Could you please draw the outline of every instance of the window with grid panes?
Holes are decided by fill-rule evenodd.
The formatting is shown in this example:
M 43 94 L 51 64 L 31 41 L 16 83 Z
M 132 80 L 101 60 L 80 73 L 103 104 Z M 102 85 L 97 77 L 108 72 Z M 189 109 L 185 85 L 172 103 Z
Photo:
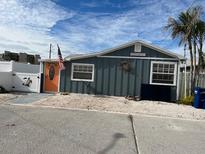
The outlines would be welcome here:
M 71 78 L 72 80 L 81 81 L 93 81 L 94 79 L 94 64 L 85 64 L 73 63 L 72 65 L 72 69 Z
M 158 84 L 171 85 L 175 85 L 176 83 L 176 63 L 162 62 L 152 62 L 151 65 L 152 69 L 151 67 L 151 78 L 150 80 L 151 84 Z

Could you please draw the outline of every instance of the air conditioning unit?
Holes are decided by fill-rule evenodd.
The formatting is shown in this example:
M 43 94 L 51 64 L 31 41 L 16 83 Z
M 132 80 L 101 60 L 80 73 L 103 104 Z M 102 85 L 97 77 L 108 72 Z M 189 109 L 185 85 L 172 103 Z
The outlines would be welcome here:
M 135 52 L 141 52 L 141 43 L 135 43 L 134 53 Z

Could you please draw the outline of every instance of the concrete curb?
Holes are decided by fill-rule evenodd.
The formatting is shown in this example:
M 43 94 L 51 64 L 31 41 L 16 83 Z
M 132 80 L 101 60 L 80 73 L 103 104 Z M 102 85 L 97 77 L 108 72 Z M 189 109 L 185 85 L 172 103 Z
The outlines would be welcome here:
M 132 114 L 134 116 L 139 116 L 155 118 L 167 119 L 168 117 L 168 119 L 183 120 L 199 122 L 199 121 L 204 122 L 205 122 L 205 120 L 197 119 L 180 118 L 168 116 L 156 115 L 144 113 L 139 112 L 133 113 L 128 113 L 112 111 L 106 111 L 91 109 L 88 110 L 88 109 L 75 108 L 63 107 L 46 106 L 41 105 L 25 104 L 17 104 L 7 103 L 9 104 L 5 104 L 3 105 L 23 106 L 28 107 L 41 108 L 45 108 L 60 109 L 64 110 L 81 111 L 88 111 L 95 112 L 106 113 L 119 114 L 124 115 L 128 115 Z

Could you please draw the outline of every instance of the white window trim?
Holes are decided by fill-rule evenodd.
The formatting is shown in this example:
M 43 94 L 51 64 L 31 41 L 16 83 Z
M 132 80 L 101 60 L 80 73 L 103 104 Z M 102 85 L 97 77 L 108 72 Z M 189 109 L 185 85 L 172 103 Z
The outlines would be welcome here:
M 93 82 L 94 80 L 94 75 L 95 65 L 94 64 L 80 63 L 72 63 L 71 76 L 71 80 L 74 81 L 80 81 Z M 93 68 L 92 75 L 92 79 L 91 80 L 81 79 L 74 79 L 73 76 L 73 72 L 75 64 L 76 65 L 81 65 L 92 66 Z
M 163 85 L 176 86 L 176 81 L 177 67 L 177 63 L 175 62 L 171 62 L 157 61 L 151 61 L 150 77 L 150 84 L 157 85 Z M 154 63 L 161 64 L 174 64 L 174 68 L 175 66 L 174 71 L 174 83 L 173 84 L 159 83 L 154 83 L 152 82 L 153 70 L 153 64 L 156 64 Z

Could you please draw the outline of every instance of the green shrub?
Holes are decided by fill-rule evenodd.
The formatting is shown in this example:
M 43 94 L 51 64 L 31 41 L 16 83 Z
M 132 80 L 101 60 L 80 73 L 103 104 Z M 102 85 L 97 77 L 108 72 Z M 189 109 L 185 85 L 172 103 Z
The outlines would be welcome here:
M 189 96 L 185 97 L 178 102 L 181 104 L 188 105 L 192 105 L 194 100 L 194 96 Z

